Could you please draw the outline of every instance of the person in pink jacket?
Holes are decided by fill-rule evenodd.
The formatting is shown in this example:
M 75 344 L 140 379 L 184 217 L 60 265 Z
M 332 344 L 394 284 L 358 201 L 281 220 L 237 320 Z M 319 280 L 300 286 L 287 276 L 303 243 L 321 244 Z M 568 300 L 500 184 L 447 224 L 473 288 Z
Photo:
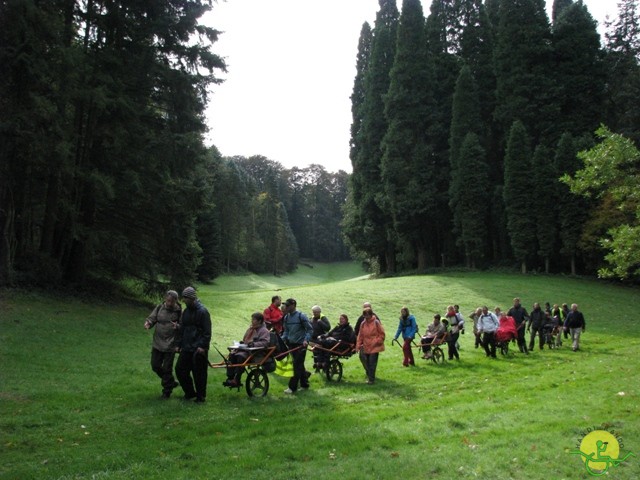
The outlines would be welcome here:
M 379 352 L 384 351 L 385 332 L 380 322 L 373 313 L 371 308 L 364 308 L 363 313 L 364 319 L 359 330 L 356 343 L 356 351 L 358 351 L 367 376 L 367 384 L 374 384 L 375 378 Z

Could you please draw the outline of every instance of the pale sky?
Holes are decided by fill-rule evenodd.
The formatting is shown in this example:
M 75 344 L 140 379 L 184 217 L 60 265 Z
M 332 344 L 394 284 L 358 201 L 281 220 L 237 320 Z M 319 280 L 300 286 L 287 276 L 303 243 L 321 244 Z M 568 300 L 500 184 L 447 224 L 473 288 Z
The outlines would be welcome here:
M 373 28 L 379 0 L 219 0 L 202 22 L 224 32 L 212 49 L 227 61 L 228 73 L 219 75 L 225 82 L 212 87 L 207 116 L 209 130 L 208 143 L 216 145 L 224 156 L 243 156 L 262 155 L 287 167 L 305 167 L 312 163 L 321 164 L 330 172 L 341 170 L 351 172 L 349 148 L 351 117 L 351 101 L 358 42 L 362 25 L 366 20 Z M 584 0 L 590 13 L 602 25 L 607 14 L 612 20 L 617 14 L 617 0 Z M 422 0 L 425 17 L 429 14 L 430 0 Z M 552 0 L 547 0 L 549 16 Z M 400 9 L 403 0 L 396 0 Z

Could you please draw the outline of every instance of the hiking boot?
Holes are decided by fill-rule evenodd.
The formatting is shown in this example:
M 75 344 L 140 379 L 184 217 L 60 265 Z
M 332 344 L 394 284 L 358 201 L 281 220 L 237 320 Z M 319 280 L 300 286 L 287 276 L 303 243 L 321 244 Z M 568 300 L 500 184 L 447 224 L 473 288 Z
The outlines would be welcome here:
M 197 397 L 195 401 L 195 403 L 205 403 L 205 398 L 203 397 Z
M 284 393 L 290 395 L 295 393 L 292 389 L 288 388 L 285 391 L 284 389 Z

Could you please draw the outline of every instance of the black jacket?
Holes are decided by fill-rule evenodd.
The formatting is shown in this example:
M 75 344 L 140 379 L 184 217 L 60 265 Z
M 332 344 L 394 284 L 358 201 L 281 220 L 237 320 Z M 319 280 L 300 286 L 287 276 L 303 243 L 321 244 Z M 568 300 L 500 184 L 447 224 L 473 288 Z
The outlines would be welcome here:
M 178 344 L 183 352 L 195 352 L 198 348 L 209 349 L 212 329 L 210 315 L 207 309 L 203 306 L 199 300 L 196 300 L 191 307 L 186 307 L 182 313 L 180 323 Z

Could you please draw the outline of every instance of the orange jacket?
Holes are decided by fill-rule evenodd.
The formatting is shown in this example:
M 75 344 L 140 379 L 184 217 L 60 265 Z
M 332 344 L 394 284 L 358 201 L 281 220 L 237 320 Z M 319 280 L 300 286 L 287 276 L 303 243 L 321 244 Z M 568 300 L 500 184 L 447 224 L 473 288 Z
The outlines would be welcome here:
M 356 345 L 356 350 L 360 350 L 364 346 L 364 354 L 370 354 L 384 351 L 385 332 L 379 320 L 374 315 L 362 322 L 358 335 Z

